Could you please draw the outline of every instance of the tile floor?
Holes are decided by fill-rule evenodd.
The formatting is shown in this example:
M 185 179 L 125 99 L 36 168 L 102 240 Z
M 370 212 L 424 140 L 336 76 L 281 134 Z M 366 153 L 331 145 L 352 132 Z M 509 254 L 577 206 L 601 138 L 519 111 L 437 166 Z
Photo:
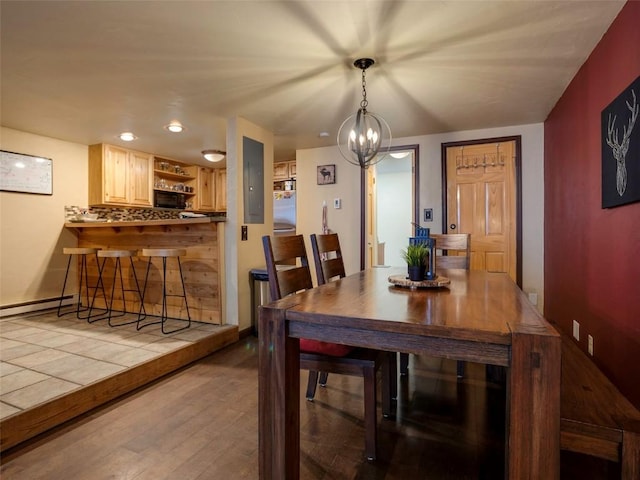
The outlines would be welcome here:
M 75 311 L 71 312 L 69 306 L 69 313 L 58 318 L 56 310 L 30 313 L 0 319 L 0 419 L 4 418 L 76 389 L 204 338 L 225 327 L 193 321 L 189 329 L 166 335 L 162 334 L 159 325 L 154 325 L 137 332 L 135 324 L 118 327 L 109 327 L 104 319 L 91 324 L 76 318 Z

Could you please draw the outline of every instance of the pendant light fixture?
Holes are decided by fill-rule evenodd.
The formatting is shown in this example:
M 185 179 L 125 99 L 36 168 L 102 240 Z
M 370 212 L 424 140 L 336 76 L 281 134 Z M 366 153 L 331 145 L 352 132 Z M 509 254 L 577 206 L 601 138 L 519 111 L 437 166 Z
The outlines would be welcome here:
M 338 132 L 337 140 L 340 153 L 347 161 L 364 169 L 379 162 L 390 148 L 391 132 L 387 122 L 381 117 L 367 110 L 368 103 L 366 91 L 366 70 L 375 63 L 373 59 L 367 58 L 362 58 L 354 61 L 354 66 L 362 70 L 362 99 L 360 107 L 356 113 L 348 117 L 342 124 Z

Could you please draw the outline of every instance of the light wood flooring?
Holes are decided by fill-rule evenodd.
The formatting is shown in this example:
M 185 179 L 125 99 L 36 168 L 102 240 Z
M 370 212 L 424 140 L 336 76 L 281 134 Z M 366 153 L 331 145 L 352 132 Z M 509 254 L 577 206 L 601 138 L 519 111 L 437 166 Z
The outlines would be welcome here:
M 247 337 L 178 371 L 5 452 L 0 470 L 2 480 L 51 479 L 154 479 L 206 479 L 237 480 L 258 478 L 257 391 L 257 338 Z M 362 379 L 330 374 L 327 388 L 318 388 L 315 402 L 307 402 L 301 392 L 301 479 L 349 479 L 394 480 L 440 479 L 503 479 L 505 392 L 502 386 L 486 382 L 483 365 L 467 364 L 465 379 L 456 381 L 455 362 L 411 355 L 409 375 L 400 379 L 396 419 L 379 419 L 379 459 L 368 463 L 363 456 L 364 440 Z M 616 478 L 620 471 L 607 462 L 594 463 L 587 457 L 562 455 L 562 480 Z M 301 391 L 305 388 L 306 374 L 302 372 Z
M 237 327 L 193 322 L 188 329 L 166 335 L 161 332 L 160 325 L 150 325 L 138 331 L 135 324 L 109 327 L 104 319 L 90 324 L 85 320 L 78 319 L 71 308 L 67 308 L 68 314 L 58 317 L 56 309 L 0 319 L 0 411 L 1 445 L 4 449 L 129 391 L 202 357 L 238 339 Z M 128 322 L 137 318 L 134 314 L 112 320 L 116 323 Z M 153 322 L 157 317 L 148 317 L 148 321 Z M 175 322 L 174 328 L 184 325 Z

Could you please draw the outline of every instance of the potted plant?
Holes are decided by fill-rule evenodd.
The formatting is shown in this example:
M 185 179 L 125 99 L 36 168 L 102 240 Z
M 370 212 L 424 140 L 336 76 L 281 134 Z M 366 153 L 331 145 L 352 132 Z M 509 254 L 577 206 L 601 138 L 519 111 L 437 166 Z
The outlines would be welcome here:
M 429 249 L 423 244 L 410 244 L 406 250 L 401 250 L 401 255 L 408 265 L 408 275 L 410 280 L 415 281 L 420 281 L 424 280 L 429 253 Z

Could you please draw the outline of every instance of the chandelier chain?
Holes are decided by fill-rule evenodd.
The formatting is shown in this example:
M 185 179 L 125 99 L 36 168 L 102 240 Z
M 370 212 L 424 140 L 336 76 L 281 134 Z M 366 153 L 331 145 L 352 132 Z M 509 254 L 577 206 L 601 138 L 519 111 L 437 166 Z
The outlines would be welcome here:
M 368 105 L 367 97 L 366 92 L 366 70 L 362 68 L 362 94 L 363 98 L 361 102 L 360 101 L 360 106 L 366 113 L 366 108 Z

